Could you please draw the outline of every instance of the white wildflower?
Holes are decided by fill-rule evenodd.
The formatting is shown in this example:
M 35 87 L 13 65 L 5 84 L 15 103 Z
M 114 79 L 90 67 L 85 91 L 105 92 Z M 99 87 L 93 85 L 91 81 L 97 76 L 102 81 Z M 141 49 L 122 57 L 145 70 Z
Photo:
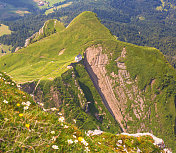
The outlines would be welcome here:
M 38 104 L 41 106 L 44 106 L 44 104 L 42 103 Z
M 120 144 L 116 144 L 118 148 L 120 146 L 122 146 Z
M 76 143 L 78 143 L 78 140 L 73 141 Z
M 53 111 L 58 110 L 55 108 L 56 107 L 50 109 Z
M 7 104 L 9 102 L 6 100 L 2 101 Z
M 32 97 L 35 95 L 31 94 L 29 95 Z
M 122 144 L 122 140 L 118 140 L 118 143 Z
M 25 105 L 24 110 L 26 110 L 30 107 L 26 106 Z
M 57 145 L 52 145 L 52 148 L 55 149 L 59 149 Z
M 64 122 L 65 118 L 64 117 L 60 117 L 59 120 L 60 122 Z
M 74 119 L 73 118 L 73 122 L 76 123 L 76 120 Z
M 59 111 L 58 115 L 62 116 L 62 113 L 60 112 Z
M 22 102 L 22 105 L 26 105 L 26 103 L 24 102 Z
M 74 136 L 73 134 L 73 138 L 76 138 L 75 134 Z
M 84 139 L 80 142 L 82 143 L 86 146 L 88 146 L 88 144 Z
M 64 125 L 64 127 L 65 129 L 69 127 L 70 126 Z
M 52 138 L 52 141 L 56 141 L 56 137 L 54 135 Z
M 127 153 L 128 153 L 128 151 L 125 147 L 123 151 Z
M 46 113 L 47 110 L 43 108 L 43 112 L 44 110 Z
M 137 146 L 137 153 L 140 153 L 141 151 Z
M 98 144 L 101 144 L 99 141 Z
M 72 144 L 73 143 L 72 139 L 68 139 L 70 140 L 67 140 L 68 144 Z
M 26 104 L 28 106 L 30 106 L 31 102 L 29 101 L 27 101 Z
M 6 121 L 10 120 L 8 118 L 4 118 L 5 122 Z
M 51 131 L 51 134 L 55 134 L 55 131 Z
M 91 150 L 87 147 L 85 147 L 85 151 L 88 152 Z
M 85 131 L 85 133 L 89 138 L 90 134 L 89 133 Z

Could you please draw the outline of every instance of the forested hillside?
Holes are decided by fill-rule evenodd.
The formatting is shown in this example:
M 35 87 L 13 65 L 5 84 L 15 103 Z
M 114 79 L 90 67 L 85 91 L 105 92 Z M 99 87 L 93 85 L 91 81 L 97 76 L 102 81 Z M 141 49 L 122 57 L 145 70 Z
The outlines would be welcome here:
M 141 1 L 133 0 L 132 1 L 126 0 L 105 0 L 101 1 L 79 0 L 72 0 L 73 3 L 65 8 L 55 9 L 54 13 L 47 15 L 49 16 L 41 15 L 38 16 L 34 15 L 29 15 L 21 19 L 11 22 L 3 22 L 9 26 L 12 31 L 16 31 L 12 35 L 4 36 L 0 37 L 0 43 L 13 45 L 14 47 L 13 52 L 17 46 L 23 46 L 26 39 L 31 36 L 35 31 L 36 33 L 46 20 L 50 19 L 55 18 L 59 19 L 67 25 L 73 18 L 83 11 L 92 11 L 96 13 L 101 20 L 104 25 L 110 29 L 112 33 L 118 37 L 118 39 L 124 41 L 139 45 L 155 47 L 161 50 L 164 54 L 170 63 L 175 67 L 176 58 L 176 25 L 175 27 L 176 22 L 175 18 L 176 14 L 176 5 L 174 0 L 166 0 L 162 1 L 158 0 Z

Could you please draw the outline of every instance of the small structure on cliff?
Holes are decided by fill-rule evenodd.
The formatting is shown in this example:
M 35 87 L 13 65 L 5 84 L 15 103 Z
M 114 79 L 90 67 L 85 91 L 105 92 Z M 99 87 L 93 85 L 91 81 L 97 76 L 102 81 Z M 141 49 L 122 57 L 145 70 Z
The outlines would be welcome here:
M 75 61 L 78 62 L 82 60 L 82 55 L 80 54 L 75 57 Z
M 38 6 L 43 6 L 45 4 L 44 1 L 39 1 Z

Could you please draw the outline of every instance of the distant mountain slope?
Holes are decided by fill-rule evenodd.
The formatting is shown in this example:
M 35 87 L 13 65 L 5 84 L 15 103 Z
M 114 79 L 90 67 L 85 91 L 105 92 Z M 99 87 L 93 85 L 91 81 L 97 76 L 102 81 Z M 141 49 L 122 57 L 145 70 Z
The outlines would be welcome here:
M 64 4 L 67 4 L 66 6 L 65 7 L 68 5 L 66 0 L 18 0 L 14 1 L 10 0 L 0 0 L 0 20 L 13 20 L 25 15 L 26 14 L 32 13 L 37 14 L 44 13 L 47 9 L 49 14 L 49 12 L 53 10 L 50 9 L 57 9 L 58 6 L 62 7 L 63 3 Z M 70 4 L 71 6 L 71 3 Z
M 8 0 L 1 0 L 0 3 L 0 20 L 9 19 L 13 19 L 17 18 L 21 16 L 24 16 L 24 14 L 28 14 L 29 12 L 33 12 L 37 9 L 36 4 L 34 1 L 30 0 L 18 0 L 14 1 Z
M 0 69 L 13 76 L 15 81 L 21 82 L 35 81 L 33 93 L 35 99 L 39 95 L 39 100 L 45 102 L 50 105 L 49 101 L 52 99 L 52 106 L 58 103 L 58 107 L 68 112 L 72 112 L 72 108 L 81 107 L 85 112 L 84 103 L 88 104 L 89 100 L 97 107 L 91 107 L 99 110 L 97 112 L 105 112 L 106 108 L 98 108 L 102 101 L 106 107 L 118 122 L 123 131 L 136 132 L 140 132 L 149 131 L 162 138 L 168 146 L 175 150 L 175 117 L 176 79 L 176 72 L 172 66 L 168 64 L 161 52 L 154 48 L 137 46 L 117 40 L 116 37 L 111 34 L 109 30 L 102 25 L 93 12 L 84 12 L 78 16 L 64 29 L 58 32 L 40 40 L 12 54 L 0 58 Z M 84 59 L 79 68 L 67 72 L 67 66 L 74 61 L 74 57 L 80 53 L 84 55 Z M 93 93 L 94 87 L 101 98 L 100 103 L 96 101 L 95 94 L 92 94 L 92 99 L 87 98 Z M 77 73 L 77 78 L 72 77 L 72 73 Z M 77 99 L 78 104 L 72 103 L 73 99 Z M 88 74 L 80 70 L 84 68 L 87 70 Z M 85 78 L 91 77 L 87 80 L 79 73 L 84 73 Z M 92 109 L 90 112 L 94 112 L 93 116 L 95 119 L 96 113 Z M 105 119 L 106 124 L 111 122 L 109 119 Z M 93 85 L 88 84 L 91 78 Z M 81 116 L 83 121 L 86 118 Z M 102 114 L 98 114 L 100 118 Z M 90 90 L 91 86 L 93 90 Z M 38 95 L 36 92 L 40 92 Z M 103 118 L 107 116 L 105 114 Z

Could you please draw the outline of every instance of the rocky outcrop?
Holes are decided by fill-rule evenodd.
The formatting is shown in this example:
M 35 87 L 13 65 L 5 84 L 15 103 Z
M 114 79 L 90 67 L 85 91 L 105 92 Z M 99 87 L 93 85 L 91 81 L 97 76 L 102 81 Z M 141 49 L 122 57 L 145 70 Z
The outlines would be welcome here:
M 123 49 L 120 57 L 117 58 L 117 66 L 119 70 L 118 71 L 118 75 L 111 74 L 111 75 L 116 82 L 118 82 L 119 85 L 113 85 L 114 87 L 114 91 L 117 96 L 117 97 L 119 100 L 121 111 L 124 117 L 124 121 L 127 123 L 128 121 L 134 121 L 134 118 L 138 120 L 142 119 L 143 120 L 147 118 L 149 118 L 150 113 L 150 109 L 146 109 L 145 106 L 145 102 L 150 99 L 146 99 L 143 93 L 138 87 L 138 79 L 132 80 L 129 73 L 126 68 L 125 63 L 119 61 L 122 59 L 126 58 L 126 50 L 124 47 Z M 138 132 L 143 131 L 144 128 L 146 130 L 145 124 L 141 123 L 140 127 L 138 130 Z M 130 129 L 130 126 L 127 124 L 127 129 Z M 133 112 L 130 114 L 130 109 Z M 132 115 L 131 114 L 133 114 L 133 118 L 132 119 Z M 144 110 L 145 108 L 145 112 Z
M 33 35 L 25 40 L 25 43 L 24 47 L 27 47 L 31 42 L 31 41 L 41 35 L 43 35 L 43 31 L 45 30 L 43 30 L 45 26 L 46 22 L 45 22 L 43 26 L 39 31 L 39 32 L 34 33 Z
M 57 32 L 58 25 L 57 24 L 59 21 L 55 19 L 51 20 L 49 20 L 45 22 L 43 26 L 39 31 L 35 33 L 30 37 L 25 40 L 25 44 L 24 47 L 26 47 L 30 44 L 40 40 L 41 39 L 50 35 L 56 32 Z M 54 26 L 52 27 L 51 28 L 50 23 L 53 23 Z
M 158 138 L 152 134 L 150 133 L 138 133 L 134 134 L 124 133 L 120 133 L 123 135 L 131 136 L 136 137 L 147 136 L 151 136 L 153 138 L 154 142 L 154 144 L 160 147 L 161 148 L 165 148 L 165 145 L 163 140 L 159 138 Z
M 102 100 L 109 111 L 115 118 L 119 123 L 123 131 L 127 131 L 122 123 L 122 122 L 124 119 L 121 113 L 119 105 L 119 101 L 116 98 L 112 88 L 112 82 L 109 76 L 106 75 L 106 71 L 105 67 L 108 62 L 108 57 L 107 55 L 102 53 L 102 47 L 100 46 L 96 48 L 93 46 L 94 47 L 89 47 L 85 52 L 85 58 L 84 63 L 87 70 L 94 84 L 102 99 Z
M 55 90 L 53 86 L 51 86 L 50 91 L 52 97 L 51 98 L 52 101 L 54 101 L 56 108 L 60 108 L 59 107 L 62 103 L 61 99 L 60 98 L 60 94 L 56 89 Z
M 119 123 L 123 131 L 130 131 L 131 128 L 134 128 L 127 122 L 132 122 L 134 123 L 142 119 L 142 120 L 146 119 L 149 120 L 150 116 L 150 108 L 146 108 L 145 106 L 145 102 L 151 99 L 146 99 L 143 93 L 143 91 L 139 90 L 137 83 L 137 78 L 134 80 L 132 80 L 124 62 L 120 62 L 124 60 L 121 60 L 126 58 L 126 50 L 124 47 L 121 53 L 121 56 L 116 59 L 118 71 L 118 74 L 114 74 L 114 72 L 111 73 L 110 76 L 107 75 L 106 66 L 108 63 L 108 56 L 102 52 L 102 47 L 100 46 L 96 47 L 92 46 L 92 47 L 87 48 L 85 52 L 85 58 L 84 62 L 86 69 L 88 72 L 97 90 L 101 96 L 104 103 L 107 108 Z M 144 123 L 145 122 L 141 122 L 140 125 L 136 126 L 137 130 L 136 132 L 139 132 L 149 130 Z

